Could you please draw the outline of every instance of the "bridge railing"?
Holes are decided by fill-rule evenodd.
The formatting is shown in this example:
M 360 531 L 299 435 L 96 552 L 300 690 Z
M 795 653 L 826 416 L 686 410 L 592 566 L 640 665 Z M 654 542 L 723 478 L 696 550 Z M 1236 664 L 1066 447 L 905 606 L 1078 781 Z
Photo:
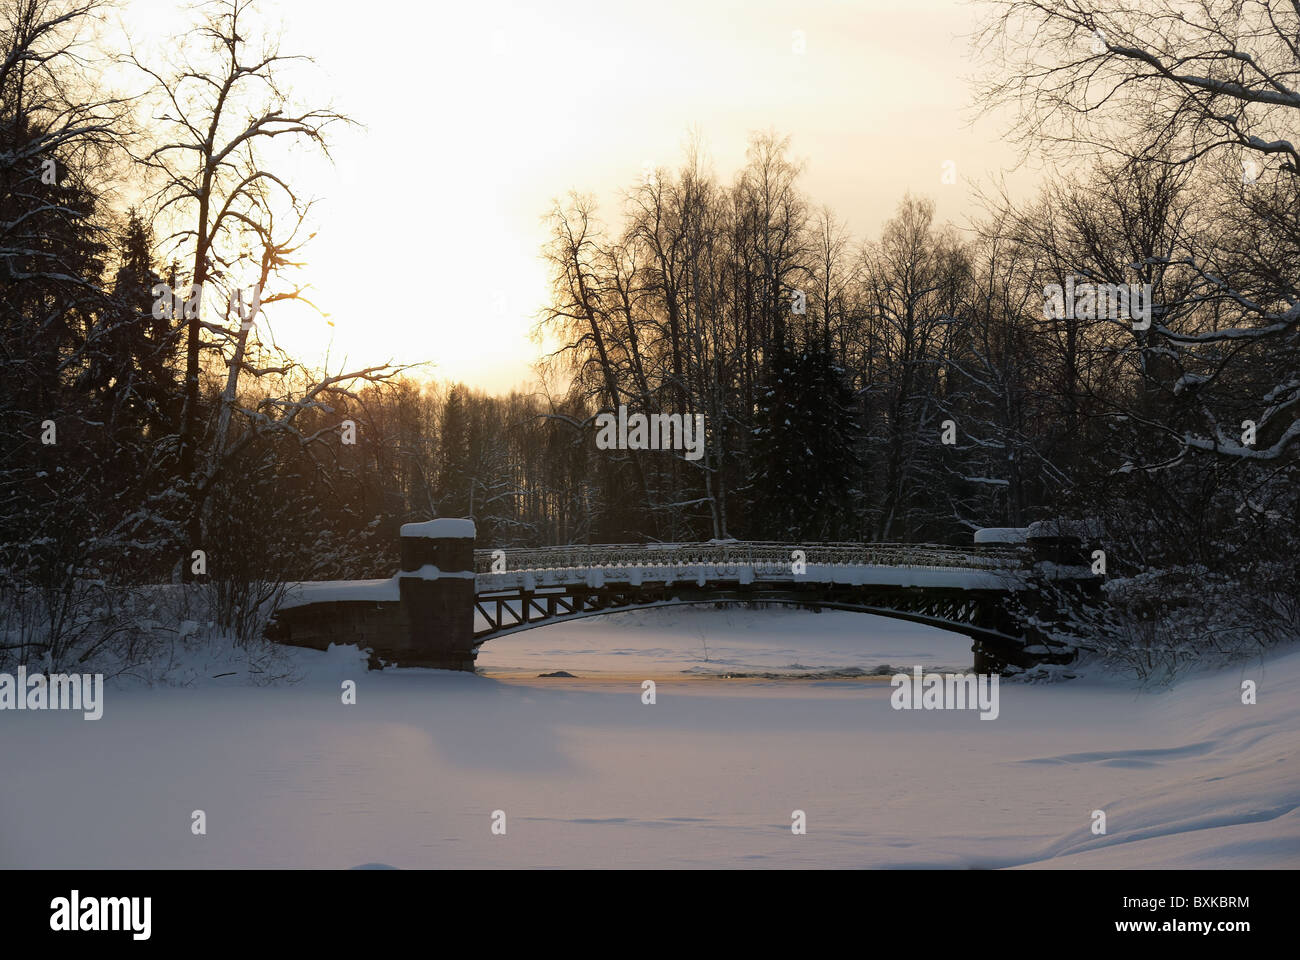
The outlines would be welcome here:
M 506 572 L 527 570 L 594 569 L 658 566 L 689 566 L 708 565 L 752 567 L 757 574 L 789 572 L 796 549 L 803 552 L 806 564 L 907 567 L 927 569 L 1018 569 L 1023 561 L 1016 548 L 990 547 L 968 550 L 929 544 L 865 543 L 816 543 L 798 544 L 746 541 L 716 541 L 699 543 L 570 545 L 535 548 L 503 548 Z M 492 549 L 475 550 L 475 573 L 491 574 L 500 554 Z

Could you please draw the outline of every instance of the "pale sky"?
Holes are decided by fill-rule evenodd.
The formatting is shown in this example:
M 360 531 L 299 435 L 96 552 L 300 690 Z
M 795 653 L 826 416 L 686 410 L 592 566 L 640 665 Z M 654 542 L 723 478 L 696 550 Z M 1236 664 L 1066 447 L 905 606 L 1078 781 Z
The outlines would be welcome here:
M 963 225 L 974 210 L 970 180 L 987 185 L 1015 165 L 1016 152 L 1003 142 L 1004 122 L 975 117 L 969 40 L 980 6 L 955 0 L 748 0 L 661 0 L 635 4 L 602 0 L 423 3 L 388 0 L 261 0 L 263 13 L 283 24 L 282 52 L 307 53 L 318 65 L 294 85 L 313 106 L 331 101 L 364 126 L 334 131 L 334 166 L 295 156 L 291 172 L 305 192 L 320 197 L 305 276 L 334 326 L 295 306 L 268 316 L 280 341 L 306 362 L 370 362 L 432 360 L 430 375 L 496 391 L 533 384 L 530 364 L 542 349 L 528 337 L 549 290 L 539 251 L 546 238 L 542 219 L 553 199 L 573 189 L 597 196 L 604 221 L 618 222 L 620 190 L 636 182 L 645 164 L 676 166 L 689 129 L 698 127 L 718 177 L 726 183 L 743 163 L 748 133 L 771 128 L 791 137 L 791 156 L 808 164 L 802 186 L 815 204 L 828 203 L 857 239 L 875 234 L 907 191 L 936 200 L 940 219 Z M 137 44 L 147 44 L 184 24 L 186 14 L 169 1 L 125 0 L 124 18 Z M 941 183 L 945 160 L 955 164 L 957 184 Z M 1031 170 L 1009 175 L 1012 184 L 1030 182 Z M 796 53 L 795 30 L 803 32 L 804 53 Z

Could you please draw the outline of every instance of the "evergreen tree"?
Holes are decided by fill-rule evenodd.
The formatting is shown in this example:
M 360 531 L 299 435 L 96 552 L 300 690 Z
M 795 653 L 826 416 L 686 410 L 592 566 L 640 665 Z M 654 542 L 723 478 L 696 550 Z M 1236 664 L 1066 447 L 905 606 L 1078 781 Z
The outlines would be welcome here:
M 442 408 L 439 426 L 439 460 L 435 496 L 438 514 L 447 517 L 463 517 L 469 515 L 470 454 L 471 428 L 466 389 L 463 384 L 455 384 L 450 389 Z
M 115 275 L 112 292 L 118 312 L 110 341 L 110 354 L 118 389 L 124 393 L 135 425 L 144 436 L 155 440 L 176 431 L 179 399 L 176 368 L 179 327 L 177 320 L 153 316 L 154 288 L 164 280 L 154 269 L 150 227 L 132 209 L 121 239 L 118 270 Z
M 860 468 L 855 447 L 859 432 L 853 394 L 830 352 L 819 344 L 809 344 L 796 352 L 778 347 L 759 393 L 760 405 L 755 417 L 752 485 L 756 492 L 755 514 L 750 535 L 754 538 L 792 541 L 838 539 L 854 534 L 858 527 L 850 510 Z

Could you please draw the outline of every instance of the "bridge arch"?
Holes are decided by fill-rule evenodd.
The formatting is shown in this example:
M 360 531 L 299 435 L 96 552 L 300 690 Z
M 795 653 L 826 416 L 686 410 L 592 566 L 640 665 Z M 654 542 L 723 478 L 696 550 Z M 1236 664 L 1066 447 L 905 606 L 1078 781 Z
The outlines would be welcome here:
M 1000 631 L 901 610 L 842 602 L 813 600 L 806 597 L 784 597 L 761 595 L 745 598 L 715 596 L 687 599 L 655 600 L 616 606 L 610 606 L 517 623 L 483 633 L 475 638 L 474 646 L 479 647 L 491 640 L 529 630 L 590 618 L 639 610 L 708 605 L 721 607 L 737 604 L 770 604 L 807 609 L 827 609 L 858 613 L 914 623 L 965 635 L 974 639 L 985 639 L 995 643 L 1017 643 L 1021 638 Z
M 930 544 L 784 544 L 725 541 L 692 544 L 588 545 L 534 549 L 474 550 L 474 524 L 465 520 L 438 520 L 402 527 L 402 568 L 391 580 L 339 585 L 305 584 L 276 613 L 267 635 L 284 642 L 320 647 L 333 643 L 355 643 L 372 648 L 372 662 L 472 670 L 478 648 L 488 640 L 540 626 L 628 610 L 700 604 L 762 603 L 844 610 L 926 625 L 970 636 L 977 670 L 994 670 L 1046 661 L 1066 662 L 1074 653 L 1034 636 L 1015 613 L 1040 585 L 1042 575 L 1022 550 L 1000 546 L 962 550 Z

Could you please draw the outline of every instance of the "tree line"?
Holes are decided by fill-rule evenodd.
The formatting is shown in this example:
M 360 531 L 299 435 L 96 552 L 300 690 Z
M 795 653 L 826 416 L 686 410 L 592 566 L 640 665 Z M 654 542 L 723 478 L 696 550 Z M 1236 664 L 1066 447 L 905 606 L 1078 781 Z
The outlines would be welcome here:
M 391 574 L 397 525 L 434 516 L 472 516 L 482 546 L 695 539 L 850 540 L 969 543 L 973 530 L 1064 517 L 1092 517 L 1102 526 L 1111 575 L 1140 590 L 1143 611 L 1234 603 L 1257 622 L 1296 623 L 1299 253 L 1296 151 L 1286 132 L 1297 116 L 1295 11 L 1255 15 L 1223 2 L 1177 19 L 1121 6 L 1009 1 L 989 18 L 979 44 L 996 65 L 983 99 L 1016 107 L 1026 145 L 1065 160 L 1028 200 L 988 194 L 975 221 L 961 230 L 937 222 L 931 199 L 906 196 L 876 237 L 856 240 L 835 212 L 806 195 L 790 141 L 774 132 L 753 134 L 742 169 L 719 176 L 694 140 L 675 167 L 649 171 L 606 211 L 578 192 L 558 200 L 548 214 L 551 292 L 537 325 L 559 348 L 539 362 L 539 390 L 493 397 L 462 384 L 432 384 L 393 362 L 339 371 L 309 369 L 276 345 L 266 321 L 282 302 L 307 303 L 299 267 L 310 258 L 311 200 L 281 172 L 286 149 L 328 151 L 331 130 L 352 121 L 332 106 L 305 104 L 284 91 L 303 58 L 282 52 L 249 0 L 221 0 L 198 9 L 194 32 L 169 61 L 125 48 L 110 62 L 139 86 L 119 93 L 97 78 L 84 38 L 105 14 L 100 0 L 5 0 L 0 5 L 0 490 L 0 579 L 8 597 L 35 596 L 53 630 L 99 603 L 84 585 L 199 578 L 242 583 Z M 596 417 L 619 409 L 705 419 L 704 454 L 697 459 L 672 450 L 597 448 Z M 1150 292 L 1144 323 L 1085 296 L 1054 310 L 1048 290 L 1091 290 L 1109 283 Z M 136 206 L 121 208 L 125 184 L 145 184 Z M 259 599 L 256 592 L 228 599 L 230 617 Z

